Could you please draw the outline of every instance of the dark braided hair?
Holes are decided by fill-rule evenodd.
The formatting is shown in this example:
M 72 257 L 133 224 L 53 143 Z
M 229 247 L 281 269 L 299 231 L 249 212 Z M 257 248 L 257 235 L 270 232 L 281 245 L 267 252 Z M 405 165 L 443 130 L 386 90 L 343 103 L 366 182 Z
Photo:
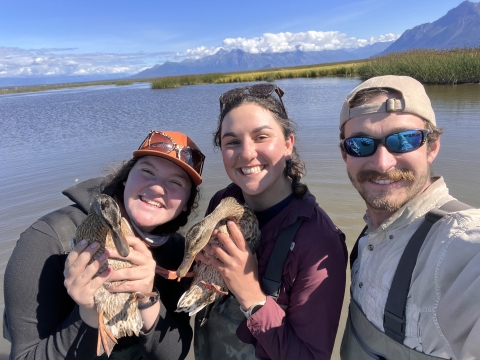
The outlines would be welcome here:
M 295 135 L 298 128 L 298 126 L 293 120 L 289 119 L 284 108 L 280 102 L 272 94 L 266 98 L 245 94 L 234 99 L 226 104 L 220 113 L 216 132 L 214 134 L 213 143 L 215 148 L 221 148 L 221 129 L 224 118 L 230 111 L 239 106 L 246 103 L 251 103 L 259 105 L 270 112 L 281 127 L 286 141 L 291 134 Z M 291 157 L 286 163 L 284 174 L 292 180 L 292 189 L 294 196 L 301 198 L 308 192 L 308 186 L 300 181 L 302 177 L 306 175 L 306 170 L 304 162 L 300 158 L 294 145 Z
M 117 169 L 113 170 L 110 174 L 105 177 L 103 185 L 103 193 L 119 199 L 124 203 L 124 194 L 125 186 L 124 184 L 127 180 L 131 170 L 140 158 L 133 158 L 127 161 L 123 161 Z M 200 190 L 192 183 L 192 187 L 190 196 L 187 202 L 187 210 L 182 212 L 175 218 L 164 224 L 158 226 L 150 233 L 158 235 L 164 235 L 177 232 L 179 228 L 187 224 L 188 218 L 192 211 L 199 206 Z

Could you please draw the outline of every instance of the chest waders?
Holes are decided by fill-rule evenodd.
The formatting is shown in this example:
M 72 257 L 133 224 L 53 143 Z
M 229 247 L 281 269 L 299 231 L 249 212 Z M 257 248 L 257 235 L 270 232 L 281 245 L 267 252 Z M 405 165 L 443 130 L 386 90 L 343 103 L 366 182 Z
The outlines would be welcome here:
M 236 335 L 236 331 L 239 325 L 245 320 L 245 316 L 240 310 L 240 306 L 237 300 L 234 296 L 227 295 L 217 302 L 208 306 L 201 312 L 197 316 L 195 320 L 194 333 L 194 351 L 196 360 L 229 359 L 243 360 L 252 359 L 256 359 L 255 354 L 255 347 L 251 344 L 247 344 L 240 341 Z M 268 262 L 266 272 L 262 279 L 262 290 L 276 301 L 279 295 L 284 264 L 295 235 L 304 219 L 298 218 L 295 223 L 283 229 L 277 239 L 272 253 Z
M 384 312 L 384 320 L 383 324 L 385 332 L 378 330 L 366 317 L 356 302 L 352 298 L 349 307 L 349 314 L 346 327 L 342 341 L 340 353 L 342 360 L 426 360 L 443 359 L 419 352 L 404 345 L 406 319 L 405 314 L 406 303 L 412 275 L 420 249 L 431 227 L 447 213 L 468 209 L 472 207 L 453 199 L 438 209 L 433 210 L 426 214 L 424 221 L 410 239 L 402 255 L 392 281 Z M 351 269 L 358 255 L 358 240 L 365 235 L 366 227 L 365 227 L 351 252 L 350 261 Z

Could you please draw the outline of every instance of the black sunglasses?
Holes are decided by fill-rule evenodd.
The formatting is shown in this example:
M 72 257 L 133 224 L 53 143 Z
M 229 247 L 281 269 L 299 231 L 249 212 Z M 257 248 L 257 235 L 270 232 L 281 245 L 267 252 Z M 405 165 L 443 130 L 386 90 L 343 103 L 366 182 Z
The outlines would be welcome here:
M 266 98 L 273 94 L 273 92 L 277 93 L 283 110 L 286 115 L 286 111 L 282 99 L 284 93 L 277 85 L 271 84 L 255 84 L 257 85 L 245 86 L 240 88 L 236 88 L 229 90 L 221 95 L 220 95 L 219 99 L 220 105 L 220 111 L 223 111 L 223 106 L 232 102 L 237 99 L 247 95 L 260 98 Z
M 368 137 L 350 137 L 341 141 L 344 151 L 349 155 L 355 157 L 365 157 L 373 155 L 376 151 L 379 144 L 383 144 L 390 153 L 404 153 L 416 150 L 425 143 L 429 130 L 425 129 L 414 129 L 412 130 L 407 130 L 394 133 L 391 134 L 379 139 Z

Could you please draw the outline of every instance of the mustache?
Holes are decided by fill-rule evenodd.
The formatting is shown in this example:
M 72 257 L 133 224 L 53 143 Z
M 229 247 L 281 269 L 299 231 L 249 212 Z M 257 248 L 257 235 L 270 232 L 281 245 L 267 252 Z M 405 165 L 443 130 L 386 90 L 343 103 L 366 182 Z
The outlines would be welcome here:
M 398 169 L 394 169 L 384 173 L 380 173 L 374 170 L 363 170 L 358 173 L 356 177 L 358 182 L 361 183 L 369 181 L 387 180 L 396 181 L 408 181 L 413 182 L 415 179 L 413 172 L 409 170 Z

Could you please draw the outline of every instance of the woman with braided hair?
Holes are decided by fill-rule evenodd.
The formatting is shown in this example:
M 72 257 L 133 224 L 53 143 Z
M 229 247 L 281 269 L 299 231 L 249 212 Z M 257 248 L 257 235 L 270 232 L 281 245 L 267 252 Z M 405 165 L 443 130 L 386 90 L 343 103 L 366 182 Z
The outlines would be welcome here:
M 259 222 L 262 235 L 256 254 L 252 254 L 237 226 L 231 221 L 227 224 L 231 236 L 214 232 L 224 247 L 209 244 L 197 256 L 197 260 L 213 266 L 220 272 L 229 289 L 229 296 L 198 314 L 194 334 L 195 359 L 218 359 L 222 358 L 245 359 L 330 359 L 338 326 L 345 288 L 347 254 L 344 235 L 317 204 L 315 199 L 301 179 L 305 173 L 305 167 L 296 151 L 295 142 L 296 125 L 288 116 L 282 100 L 283 91 L 275 84 L 258 84 L 230 90 L 220 96 L 220 112 L 217 130 L 214 135 L 214 145 L 220 148 L 225 169 L 232 183 L 215 194 L 210 202 L 207 213 L 211 213 L 223 198 L 231 196 L 248 205 L 255 213 Z M 299 218 L 303 220 L 294 237 L 283 267 L 279 296 L 272 296 L 261 283 L 274 247 L 282 230 L 297 222 Z

